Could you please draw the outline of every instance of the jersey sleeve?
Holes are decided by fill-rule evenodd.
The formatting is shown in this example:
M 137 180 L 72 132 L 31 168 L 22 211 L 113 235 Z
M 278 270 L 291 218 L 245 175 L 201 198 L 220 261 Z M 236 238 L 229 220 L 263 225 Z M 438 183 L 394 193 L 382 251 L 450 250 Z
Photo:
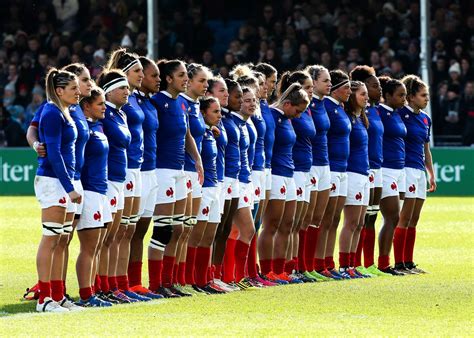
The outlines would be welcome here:
M 43 110 L 45 104 L 44 101 L 36 111 L 33 118 L 30 123 L 30 127 L 31 126 L 38 128 L 39 127 L 39 123 L 41 116 L 41 114 Z

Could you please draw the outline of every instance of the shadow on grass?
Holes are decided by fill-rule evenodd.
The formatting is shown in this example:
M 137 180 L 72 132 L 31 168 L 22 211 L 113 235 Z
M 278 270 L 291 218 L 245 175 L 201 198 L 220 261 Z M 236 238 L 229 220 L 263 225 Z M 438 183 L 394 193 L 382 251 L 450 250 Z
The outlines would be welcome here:
M 24 302 L 20 302 L 13 304 L 8 304 L 1 306 L 0 307 L 0 317 L 5 317 L 10 316 L 15 314 L 32 312 L 36 312 L 36 301 L 22 301 Z

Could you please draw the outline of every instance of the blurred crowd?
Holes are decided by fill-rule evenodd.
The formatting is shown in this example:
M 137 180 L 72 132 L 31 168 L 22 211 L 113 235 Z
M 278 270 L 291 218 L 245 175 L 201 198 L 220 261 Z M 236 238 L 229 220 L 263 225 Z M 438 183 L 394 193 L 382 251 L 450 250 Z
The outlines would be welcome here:
M 330 69 L 338 68 L 349 72 L 356 64 L 370 64 L 378 73 L 400 78 L 409 73 L 420 74 L 420 7 L 418 1 L 396 0 L 389 2 L 370 0 L 247 1 L 243 0 L 233 3 L 221 1 L 160 0 L 158 11 L 159 40 L 158 45 L 159 57 L 175 58 L 202 63 L 225 77 L 236 64 L 246 62 L 269 62 L 280 71 L 305 68 L 309 64 L 321 64 Z M 93 78 L 99 73 L 108 53 L 121 45 L 141 55 L 147 55 L 147 0 L 3 0 L 7 3 L 0 7 L 0 98 L 0 146 L 26 146 L 24 134 L 37 108 L 45 98 L 43 78 L 49 66 L 61 67 L 73 62 L 83 62 L 89 67 Z M 431 102 L 435 140 L 438 145 L 472 145 L 474 141 L 474 2 L 466 0 L 431 0 L 429 33 L 431 45 Z

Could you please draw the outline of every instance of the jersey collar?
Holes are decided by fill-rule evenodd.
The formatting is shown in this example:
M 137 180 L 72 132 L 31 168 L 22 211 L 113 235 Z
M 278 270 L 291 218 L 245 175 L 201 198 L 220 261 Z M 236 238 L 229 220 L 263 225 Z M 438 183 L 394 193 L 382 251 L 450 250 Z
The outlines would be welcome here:
M 284 111 L 276 107 L 273 108 L 278 111 L 280 114 L 284 116 Z
M 108 105 L 108 106 L 117 110 L 118 110 L 117 106 L 114 104 L 108 101 L 106 101 L 106 105 Z
M 394 111 L 394 109 L 388 106 L 383 103 L 380 103 L 380 107 L 381 106 L 385 109 L 392 112 Z
M 312 97 L 320 101 L 324 98 L 324 96 L 320 96 L 322 97 L 315 95 L 317 94 L 313 94 Z
M 171 94 L 165 90 L 161 91 L 161 93 L 162 93 L 166 96 L 170 98 L 173 98 Z
M 324 97 L 330 100 L 337 105 L 341 105 L 341 103 L 337 100 L 334 98 L 330 96 L 326 96 Z
M 406 110 L 407 109 L 412 113 L 414 113 L 414 109 L 409 106 L 410 105 L 405 105 Z
M 231 112 L 231 115 L 235 116 L 241 120 L 241 121 L 245 122 L 244 118 L 238 113 L 234 112 Z
M 195 100 L 190 97 L 187 94 L 183 93 L 178 94 L 187 100 L 195 103 L 198 103 L 198 100 Z
M 147 98 L 149 97 L 149 95 L 137 89 L 136 89 L 132 92 L 140 96 Z

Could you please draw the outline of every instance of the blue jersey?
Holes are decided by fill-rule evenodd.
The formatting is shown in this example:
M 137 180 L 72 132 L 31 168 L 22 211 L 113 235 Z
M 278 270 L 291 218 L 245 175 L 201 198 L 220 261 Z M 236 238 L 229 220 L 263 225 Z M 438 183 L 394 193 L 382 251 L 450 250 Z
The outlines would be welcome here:
M 275 126 L 275 141 L 273 145 L 273 153 L 271 165 L 273 175 L 288 177 L 293 177 L 293 173 L 295 168 L 292 156 L 292 150 L 296 140 L 296 135 L 291 122 L 288 117 L 286 117 L 282 111 L 276 108 L 271 108 L 271 111 Z
M 231 114 L 227 109 L 223 108 L 222 111 L 222 122 L 225 128 L 227 136 L 228 143 L 225 149 L 225 167 L 224 176 L 235 179 L 238 178 L 241 164 L 240 163 L 240 130 L 234 121 Z
M 330 170 L 334 172 L 346 172 L 347 168 L 347 163 L 350 151 L 350 141 L 349 141 L 351 129 L 351 122 L 340 103 L 331 97 L 325 97 L 323 101 L 330 121 L 330 128 L 327 135 L 328 139 L 328 150 L 330 166 Z
M 250 145 L 250 138 L 249 133 L 247 127 L 247 123 L 242 116 L 235 112 L 231 112 L 231 117 L 238 128 L 240 136 L 239 139 L 240 164 L 240 168 L 238 177 L 239 181 L 243 183 L 247 183 L 251 182 L 250 176 L 251 172 L 248 153 Z
M 201 145 L 206 128 L 206 126 L 202 115 L 200 111 L 200 106 L 199 101 L 194 100 L 185 94 L 181 93 L 177 99 L 182 109 L 186 111 L 187 116 L 189 125 L 190 132 L 194 139 L 199 153 L 201 150 Z M 196 172 L 195 162 L 190 155 L 186 152 L 185 157 L 184 171 Z
M 293 148 L 293 158 L 295 169 L 295 171 L 308 172 L 310 171 L 313 162 L 312 155 L 312 141 L 316 134 L 316 130 L 310 109 L 308 109 L 303 112 L 299 118 L 295 118 L 291 120 L 291 122 L 297 137 L 296 142 Z
M 202 162 L 204 170 L 204 178 L 203 187 L 216 187 L 218 182 L 217 171 L 217 155 L 218 157 L 217 143 L 211 130 L 207 127 L 203 136 L 202 142 L 201 155 Z
M 133 169 L 140 169 L 143 162 L 143 154 L 144 150 L 143 137 L 143 129 L 142 127 L 145 116 L 143 111 L 138 103 L 137 98 L 138 98 L 136 93 L 132 93 L 129 97 L 128 102 L 121 109 L 126 115 L 126 120 L 131 136 L 131 141 L 127 149 L 127 162 L 128 168 Z
M 151 100 L 149 96 L 142 92 L 136 91 L 136 95 L 137 101 L 141 108 L 144 114 L 143 129 L 143 142 L 144 146 L 143 161 L 141 168 L 141 171 L 150 171 L 156 169 L 156 138 L 158 127 L 158 120 L 157 111 Z
M 265 167 L 265 144 L 266 126 L 265 121 L 262 115 L 255 115 L 251 117 L 254 126 L 257 133 L 257 136 L 255 144 L 255 152 L 253 160 L 252 169 L 254 171 L 263 171 Z
M 44 108 L 47 103 L 47 100 L 44 100 L 41 105 L 40 105 L 36 111 L 34 116 L 30 123 L 30 125 L 38 128 L 41 115 L 42 112 Z
M 370 169 L 380 169 L 383 161 L 383 139 L 384 127 L 377 107 L 372 106 L 368 108 L 366 112 L 369 123 L 368 133 L 369 139 L 369 147 L 368 145 Z
M 410 106 L 406 106 L 400 110 L 399 113 L 406 127 L 407 131 L 405 142 L 405 151 L 406 155 L 405 160 L 405 167 L 413 168 L 421 170 L 425 170 L 425 158 L 424 145 L 429 142 L 430 138 L 431 119 L 427 114 L 421 111 L 417 115 Z
M 406 128 L 399 114 L 398 110 L 394 111 L 392 108 L 380 103 L 379 110 L 384 127 L 383 142 L 383 159 L 382 166 L 387 168 L 396 169 L 403 169 L 405 164 L 405 139 L 407 132 Z
M 314 96 L 313 97 L 309 107 L 311 111 L 311 115 L 316 129 L 316 134 L 312 141 L 312 149 L 313 161 L 312 165 L 317 166 L 325 166 L 329 165 L 328 146 L 328 141 L 327 134 L 330 127 L 330 121 L 324 105 L 322 100 Z
M 44 157 L 38 157 L 39 165 L 37 169 L 37 175 L 58 178 L 64 190 L 68 193 L 74 190 L 72 180 L 74 176 L 75 162 L 75 143 L 77 136 L 77 130 L 73 122 L 69 122 L 58 107 L 52 103 L 47 103 L 42 111 L 39 122 L 39 141 L 45 144 L 47 155 Z
M 253 123 L 252 119 L 251 118 L 246 121 L 246 126 L 248 131 L 249 137 L 249 143 L 248 154 L 249 166 L 251 170 L 252 172 L 253 170 L 253 166 L 255 161 L 256 151 L 256 144 L 258 136 L 256 127 Z M 262 155 L 263 153 L 263 147 L 262 149 Z
M 89 137 L 85 147 L 84 165 L 83 166 L 81 180 L 84 190 L 96 192 L 105 195 L 107 191 L 107 170 L 108 172 L 107 164 L 109 148 L 108 140 L 104 133 L 103 127 L 101 123 L 96 121 L 94 122 L 88 121 L 89 133 Z
M 275 140 L 275 122 L 269 106 L 266 100 L 260 100 L 260 105 L 262 116 L 265 122 L 266 128 L 265 136 L 264 141 L 265 166 L 265 168 L 271 168 L 272 157 L 273 147 Z
M 74 180 L 80 180 L 82 168 L 84 163 L 84 153 L 86 144 L 89 138 L 89 127 L 86 119 L 80 105 L 71 105 L 69 108 L 70 115 L 74 121 L 78 134 L 75 144 L 75 167 Z
M 152 97 L 158 112 L 159 126 L 157 133 L 157 143 L 156 168 L 161 168 L 177 170 L 181 170 L 184 168 L 185 156 L 185 141 L 187 130 L 187 114 L 179 104 L 178 100 L 172 98 L 171 94 L 165 91 L 161 91 Z
M 352 128 L 350 134 L 350 153 L 348 161 L 347 170 L 349 172 L 357 173 L 368 177 L 369 171 L 368 141 L 368 132 L 361 118 L 357 117 L 349 116 L 352 124 Z
M 106 102 L 106 107 L 105 118 L 99 122 L 103 125 L 103 130 L 108 139 L 109 144 L 108 165 L 108 180 L 116 182 L 125 182 L 127 163 L 127 148 L 129 147 L 132 137 L 127 125 L 125 114 L 121 110 L 117 109 L 115 105 L 109 102 Z
M 228 141 L 226 130 L 221 120 L 218 125 L 217 127 L 219 128 L 220 134 L 216 139 L 218 153 L 217 156 L 217 178 L 219 182 L 223 182 L 224 180 L 225 162 L 225 152 Z

